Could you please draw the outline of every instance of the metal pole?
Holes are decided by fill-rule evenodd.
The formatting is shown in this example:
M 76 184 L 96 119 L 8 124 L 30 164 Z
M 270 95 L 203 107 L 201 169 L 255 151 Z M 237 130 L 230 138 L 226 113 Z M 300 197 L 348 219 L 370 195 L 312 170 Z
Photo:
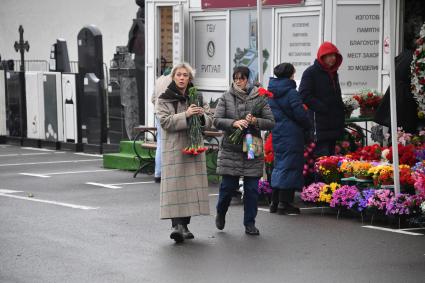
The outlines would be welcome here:
M 396 5 L 395 1 L 388 1 L 390 14 L 389 22 L 390 34 L 390 71 L 390 102 L 391 124 L 391 132 L 393 163 L 394 188 L 394 192 L 397 194 L 400 193 L 400 186 L 399 165 L 398 150 L 397 127 L 396 91 L 395 72 L 395 56 L 396 34 L 395 35 L 396 27 Z
M 257 0 L 257 45 L 258 73 L 258 82 L 261 84 L 263 81 L 263 66 L 262 45 L 262 0 Z

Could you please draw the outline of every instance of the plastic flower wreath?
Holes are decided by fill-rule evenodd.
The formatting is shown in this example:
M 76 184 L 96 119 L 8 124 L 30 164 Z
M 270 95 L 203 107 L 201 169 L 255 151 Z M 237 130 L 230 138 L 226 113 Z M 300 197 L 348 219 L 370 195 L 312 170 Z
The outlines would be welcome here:
M 254 105 L 252 109 L 251 114 L 256 117 L 260 115 L 263 109 L 266 105 L 268 105 L 267 99 L 269 98 L 273 98 L 273 93 L 263 88 L 259 88 L 258 91 L 260 98 L 261 98 L 258 103 Z M 242 143 L 244 130 L 238 128 L 234 130 L 234 131 L 229 137 L 229 141 L 233 144 L 240 144 Z
M 333 207 L 337 207 L 350 208 L 350 204 L 354 199 L 357 195 L 358 191 L 357 187 L 355 186 L 344 185 L 337 189 L 336 189 L 332 195 L 332 199 L 330 202 L 330 206 Z
M 328 185 L 324 185 L 321 189 L 319 193 L 319 197 L 318 201 L 321 202 L 326 203 L 330 203 L 332 198 L 332 196 L 336 189 L 340 188 L 340 184 L 334 182 Z
M 417 47 L 413 55 L 413 59 L 411 65 L 411 90 L 414 97 L 417 102 L 418 106 L 418 117 L 421 119 L 425 118 L 425 22 L 421 28 L 419 38 L 416 43 L 417 43 Z
M 313 183 L 306 187 L 304 187 L 301 193 L 301 199 L 306 202 L 311 202 L 313 203 L 318 202 L 320 192 L 323 186 L 325 186 L 325 183 L 319 182 L 317 183 Z

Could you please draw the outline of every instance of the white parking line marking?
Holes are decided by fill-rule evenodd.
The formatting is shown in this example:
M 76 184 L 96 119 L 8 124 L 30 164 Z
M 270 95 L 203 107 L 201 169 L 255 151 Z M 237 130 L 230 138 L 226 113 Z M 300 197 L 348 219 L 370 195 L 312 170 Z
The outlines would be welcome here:
M 95 170 L 77 171 L 71 171 L 59 172 L 45 173 L 41 174 L 31 173 L 18 173 L 22 175 L 32 176 L 36 177 L 47 178 L 51 177 L 51 175 L 57 175 L 76 174 L 80 174 L 89 173 L 102 172 L 117 171 L 120 169 L 103 169 L 99 170 Z
M 4 194 L 19 193 L 23 191 L 8 190 L 6 189 L 0 189 L 0 193 L 3 194 Z
M 259 211 L 269 212 L 269 209 L 262 208 L 258 208 Z
M 150 184 L 155 182 L 153 181 L 147 181 L 143 182 L 135 182 L 127 183 L 123 183 L 109 184 L 110 185 L 118 185 L 116 186 L 123 185 L 127 185 L 142 184 Z
M 209 194 L 209 196 L 218 196 L 220 194 L 215 193 L 213 194 Z
M 41 174 L 29 173 L 19 173 L 19 174 L 27 176 L 37 177 L 44 178 L 50 178 L 50 176 L 45 175 Z
M 103 159 L 88 159 L 86 160 L 74 160 L 58 161 L 42 162 L 38 162 L 20 163 L 4 164 L 0 164 L 0 167 L 13 166 L 31 165 L 44 164 L 52 164 L 67 163 L 71 163 L 86 162 L 99 161 Z
M 119 189 L 123 187 L 120 187 L 106 184 L 91 182 L 86 182 L 85 184 L 96 186 L 103 187 L 111 189 Z
M 103 156 L 99 154 L 95 154 L 81 153 L 74 153 L 75 155 L 86 156 L 101 157 Z
M 399 230 L 408 231 L 423 230 L 425 230 L 425 228 L 423 227 L 418 227 L 416 228 L 407 228 L 401 229 Z
M 6 154 L 0 155 L 0 157 L 8 157 L 25 156 L 29 156 L 44 155 L 48 155 L 51 153 L 22 153 L 18 154 Z
M 76 209 L 87 210 L 95 210 L 99 208 L 100 207 L 93 207 L 78 205 L 67 203 L 52 201 L 34 198 L 30 198 L 21 196 L 17 196 L 3 193 L 0 193 L 0 196 L 12 198 L 17 199 L 30 201 L 44 203 L 60 206 L 72 208 Z
M 120 186 L 124 185 L 128 185 L 145 184 L 151 184 L 155 182 L 153 181 L 147 181 L 143 182 L 139 182 L 123 183 L 107 184 L 92 182 L 86 182 L 85 184 L 102 187 L 112 189 L 119 189 L 123 188 Z
M 425 234 L 419 233 L 417 233 L 405 231 L 398 229 L 393 229 L 381 227 L 369 225 L 365 225 L 367 226 L 363 226 L 361 227 L 366 228 L 378 230 L 390 232 L 403 234 L 415 236 L 422 236 Z
M 51 152 L 55 151 L 55 150 L 43 148 L 39 148 L 27 147 L 22 147 L 20 148 L 28 150 L 41 151 L 46 151 Z

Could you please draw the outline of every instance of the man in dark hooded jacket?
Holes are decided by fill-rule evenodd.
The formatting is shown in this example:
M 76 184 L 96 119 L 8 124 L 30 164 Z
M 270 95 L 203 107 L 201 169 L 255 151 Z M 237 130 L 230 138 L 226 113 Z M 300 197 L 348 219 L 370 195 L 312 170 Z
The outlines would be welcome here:
M 335 148 L 336 140 L 343 134 L 344 128 L 344 105 L 342 100 L 341 93 L 337 71 L 342 62 L 342 57 L 335 45 L 329 42 L 324 42 L 319 48 L 317 54 L 317 58 L 312 65 L 305 70 L 300 83 L 299 92 L 304 102 L 311 111 L 313 130 L 313 138 L 316 143 L 315 152 L 316 157 L 332 155 L 335 153 Z

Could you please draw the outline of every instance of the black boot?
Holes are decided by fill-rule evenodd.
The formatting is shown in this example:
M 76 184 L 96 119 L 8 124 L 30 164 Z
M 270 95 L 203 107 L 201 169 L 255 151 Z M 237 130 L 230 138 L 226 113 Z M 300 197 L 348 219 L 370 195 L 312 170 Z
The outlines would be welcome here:
M 183 225 L 183 233 L 184 239 L 194 239 L 194 237 L 193 233 L 189 230 L 187 225 Z
M 183 225 L 179 224 L 178 224 L 174 226 L 173 229 L 172 233 L 170 234 L 170 238 L 174 240 L 175 240 L 176 243 L 180 243 L 184 241 L 185 237 L 184 239 Z
M 278 214 L 287 215 L 296 215 L 300 214 L 300 209 L 292 205 L 294 198 L 295 190 L 293 189 L 285 189 L 280 191 L 279 196 L 279 203 L 278 208 L 277 210 Z
M 215 218 L 216 228 L 218 228 L 216 229 L 223 230 L 225 226 L 225 214 L 222 213 L 218 213 L 217 211 L 216 220 Z
M 272 200 L 269 209 L 270 213 L 276 213 L 277 211 L 279 200 L 279 190 L 275 189 L 273 189 L 272 194 Z

